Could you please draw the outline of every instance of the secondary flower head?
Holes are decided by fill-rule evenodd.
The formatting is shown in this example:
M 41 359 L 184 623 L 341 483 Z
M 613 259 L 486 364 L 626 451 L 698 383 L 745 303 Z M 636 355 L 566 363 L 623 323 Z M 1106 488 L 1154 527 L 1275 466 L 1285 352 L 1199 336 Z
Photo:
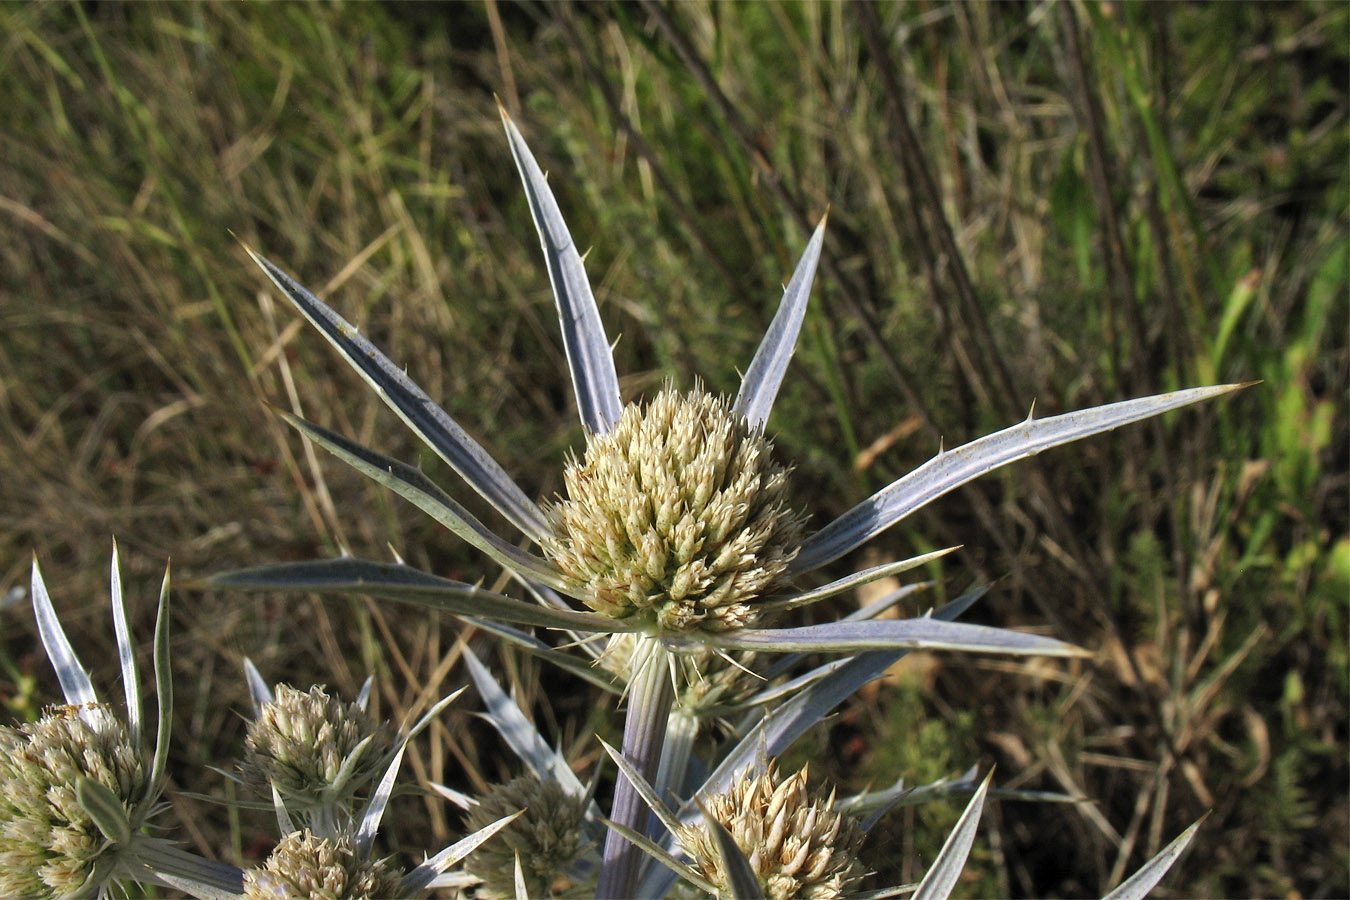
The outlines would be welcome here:
M 249 870 L 244 874 L 244 897 L 248 900 L 290 900 L 295 897 L 316 900 L 354 900 L 358 898 L 390 898 L 402 895 L 401 871 L 387 860 L 370 860 L 358 851 L 353 840 L 346 836 L 320 837 L 307 831 L 296 831 L 283 838 L 260 868 Z
M 0 728 L 0 896 L 44 897 L 71 894 L 97 887 L 129 869 L 125 864 L 142 842 L 155 840 L 138 834 L 155 807 L 145 803 L 150 776 L 123 723 L 104 705 L 53 707 L 37 721 L 16 728 Z M 90 791 L 83 783 L 89 781 L 105 789 L 130 829 L 125 842 L 109 840 L 81 801 Z
M 260 705 L 256 718 L 249 724 L 245 745 L 245 757 L 240 767 L 241 780 L 266 796 L 274 787 L 291 813 L 336 805 L 350 805 L 351 798 L 382 771 L 388 761 L 388 752 L 394 737 L 388 724 L 375 721 L 359 702 L 345 703 L 329 696 L 322 686 L 313 686 L 305 693 L 282 683 L 276 687 L 273 699 Z
M 482 882 L 475 890 L 475 896 L 489 900 L 515 897 L 515 865 L 519 858 L 529 897 L 585 896 L 594 892 L 594 885 L 578 882 L 571 875 L 578 860 L 591 849 L 584 826 L 588 797 L 569 794 L 555 779 L 542 780 L 532 774 L 522 776 L 489 789 L 466 814 L 466 826 L 476 831 L 518 811 L 524 812 L 498 833 L 498 839 L 486 842 L 465 860 L 464 871 Z
M 730 408 L 728 400 L 697 390 L 683 394 L 667 386 L 649 404 L 627 406 L 610 432 L 590 435 L 582 458 L 572 460 L 564 472 L 567 495 L 549 511 L 555 531 L 544 539 L 543 551 L 562 573 L 574 594 L 596 611 L 616 618 L 647 617 L 661 630 L 681 632 L 697 627 L 716 632 L 743 626 L 753 618 L 755 600 L 779 587 L 800 542 L 801 518 L 787 506 L 788 470 L 773 459 L 771 443 Z
M 138 671 L 122 594 L 118 555 L 114 544 L 111 589 L 114 623 L 126 702 L 125 718 L 100 701 L 91 681 L 63 630 L 35 560 L 32 573 L 32 601 L 42 644 L 57 674 L 67 705 L 48 709 L 38 721 L 14 728 L 0 727 L 0 896 L 42 897 L 131 895 L 130 884 L 167 884 L 200 896 L 235 894 L 242 884 L 238 869 L 198 858 L 145 831 L 161 805 L 171 721 L 171 693 L 168 629 L 169 576 L 167 570 L 160 591 L 153 655 L 159 721 L 153 753 L 147 753 Z
M 866 873 L 856 856 L 864 834 L 855 821 L 835 810 L 833 790 L 827 797 L 814 796 L 807 788 L 806 768 L 780 781 L 772 765 L 762 775 L 742 780 L 727 792 L 713 796 L 704 806 L 707 815 L 726 828 L 749 862 L 767 900 L 826 900 L 846 896 Z M 734 896 L 721 853 L 706 823 L 684 826 L 677 837 L 697 868 L 718 890 L 719 896 Z

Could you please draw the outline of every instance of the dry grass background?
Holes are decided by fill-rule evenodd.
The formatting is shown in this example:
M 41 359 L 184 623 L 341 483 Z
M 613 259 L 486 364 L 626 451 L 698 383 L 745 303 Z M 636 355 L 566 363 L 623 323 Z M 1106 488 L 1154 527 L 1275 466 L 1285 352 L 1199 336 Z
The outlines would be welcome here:
M 1032 402 L 1047 413 L 1208 381 L 1266 379 L 1242 395 L 1027 462 L 949 498 L 880 542 L 887 557 L 965 543 L 939 576 L 954 590 L 973 578 L 1001 578 L 983 620 L 1046 629 L 1101 652 L 1090 665 L 924 657 L 854 702 L 801 749 L 821 774 L 857 787 L 903 775 L 915 782 L 997 762 L 1000 784 L 1087 796 L 1074 805 L 995 804 L 963 890 L 975 896 L 1100 893 L 1208 808 L 1215 811 L 1170 884 L 1172 895 L 1346 896 L 1347 781 L 1347 174 L 1350 19 L 1340 5 L 946 4 L 253 5 L 53 3 L 0 6 L 0 322 L 0 588 L 5 594 L 0 692 L 18 717 L 57 696 L 21 597 L 34 551 L 98 683 L 110 686 L 117 670 L 105 605 L 110 539 L 116 535 L 145 637 L 161 566 L 189 576 L 248 563 L 396 549 L 412 563 L 468 580 L 500 576 L 430 523 L 285 431 L 266 404 L 294 409 L 395 457 L 419 459 L 414 440 L 253 272 L 230 232 L 288 268 L 361 326 L 539 497 L 557 491 L 561 459 L 579 440 L 547 280 L 492 99 L 499 94 L 547 168 L 590 269 L 628 397 L 671 378 L 733 389 L 816 217 L 829 205 L 830 232 L 802 345 L 771 425 L 818 525 L 947 445 L 1015 422 Z M 196 850 L 244 862 L 269 848 L 269 816 L 211 804 L 229 785 L 205 765 L 227 766 L 241 746 L 245 654 L 271 679 L 329 683 L 348 695 L 373 671 L 381 713 L 398 718 L 458 684 L 454 623 L 417 611 L 338 600 L 179 593 L 175 604 L 177 817 Z M 463 787 L 503 776 L 499 748 L 468 719 L 469 700 L 416 748 L 416 774 Z M 582 691 L 543 691 L 539 664 L 502 653 L 496 662 L 543 724 L 594 767 L 589 735 L 612 726 Z M 870 862 L 893 880 L 922 870 L 958 810 L 940 803 L 896 812 L 872 840 Z M 396 806 L 389 847 L 427 848 L 459 828 L 441 804 L 410 795 Z M 453 474 L 424 458 L 429 474 L 453 488 Z

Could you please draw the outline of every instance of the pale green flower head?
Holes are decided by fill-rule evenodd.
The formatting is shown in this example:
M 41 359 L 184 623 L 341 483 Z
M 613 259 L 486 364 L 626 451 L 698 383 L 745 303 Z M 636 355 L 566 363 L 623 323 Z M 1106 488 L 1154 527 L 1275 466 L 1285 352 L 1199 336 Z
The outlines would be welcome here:
M 141 841 L 153 840 L 138 833 L 156 808 L 145 802 L 149 785 L 149 772 L 123 724 L 106 706 L 93 705 L 50 708 L 38 721 L 15 728 L 0 727 L 0 879 L 0 897 L 56 897 L 96 890 L 116 876 Z M 104 789 L 129 827 L 125 843 L 108 839 L 82 801 L 88 795 L 90 782 Z
M 402 871 L 386 859 L 372 860 L 359 852 L 353 839 L 346 836 L 320 837 L 306 830 L 291 833 L 282 839 L 261 867 L 246 871 L 244 877 L 244 897 L 248 900 L 290 900 L 295 897 L 313 900 L 373 900 L 403 896 Z
M 327 693 L 323 686 L 312 686 L 307 692 L 279 683 L 270 700 L 261 704 L 247 731 L 244 759 L 240 765 L 240 781 L 267 797 L 274 788 L 289 812 L 302 815 L 314 811 L 355 809 L 355 796 L 386 768 L 394 742 L 394 732 L 388 723 L 376 721 L 360 702 L 345 703 Z
M 63 630 L 35 559 L 32 572 L 32 600 L 40 638 L 59 680 L 67 705 L 48 709 L 38 721 L 12 728 L 0 726 L 0 897 L 133 896 L 132 884 L 166 884 L 197 896 L 225 897 L 241 890 L 241 873 L 232 866 L 211 862 L 177 848 L 170 841 L 145 833 L 162 804 L 172 707 L 168 628 L 169 572 L 160 587 L 153 656 L 158 719 L 153 747 L 146 740 L 136 656 L 123 598 L 118 553 L 114 543 L 111 571 L 111 602 L 125 701 L 125 717 L 100 701 L 91 680 Z
M 867 872 L 856 856 L 864 834 L 853 819 L 835 810 L 833 790 L 824 798 L 808 790 L 806 767 L 781 781 L 771 765 L 760 776 L 742 779 L 727 792 L 712 796 L 704 804 L 705 814 L 726 829 L 749 863 L 765 900 L 831 900 L 849 895 Z M 706 822 L 682 826 L 677 837 L 698 871 L 717 888 L 719 898 L 736 896 L 720 850 Z
M 800 544 L 802 517 L 789 508 L 787 498 L 788 469 L 773 460 L 772 443 L 732 410 L 729 400 L 698 390 L 683 394 L 668 386 L 648 404 L 627 406 L 610 432 L 590 435 L 582 458 L 571 460 L 564 473 L 567 495 L 548 511 L 554 531 L 543 540 L 543 551 L 562 573 L 574 594 L 593 610 L 615 618 L 642 617 L 662 631 L 684 632 L 698 627 L 716 632 L 742 627 L 755 618 L 755 600 L 778 589 Z
M 529 898 L 582 897 L 594 894 L 594 884 L 578 881 L 572 874 L 578 861 L 593 848 L 586 836 L 585 821 L 589 797 L 571 793 L 554 779 L 542 779 L 530 774 L 490 788 L 466 814 L 466 826 L 475 831 L 489 826 L 494 822 L 523 810 L 522 814 L 498 833 L 498 839 L 485 843 L 465 860 L 463 871 L 482 881 L 474 890 L 475 896 L 484 900 L 505 900 L 516 896 L 515 879 L 516 861 L 518 857 Z

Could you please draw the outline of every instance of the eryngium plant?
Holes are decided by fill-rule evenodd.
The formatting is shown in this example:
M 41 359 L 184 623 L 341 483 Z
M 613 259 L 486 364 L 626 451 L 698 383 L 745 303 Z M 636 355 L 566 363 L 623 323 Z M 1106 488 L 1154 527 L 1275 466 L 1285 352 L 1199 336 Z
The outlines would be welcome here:
M 627 763 L 615 789 L 597 891 L 603 898 L 658 892 L 661 880 L 644 871 L 638 846 L 658 856 L 672 835 L 644 836 L 648 814 L 636 786 L 655 777 L 657 790 L 675 793 L 691 816 L 699 799 L 726 792 L 758 752 L 776 755 L 827 711 L 911 648 L 1021 654 L 1082 655 L 1081 650 L 1050 638 L 954 622 L 974 596 L 914 619 L 875 619 L 884 603 L 850 619 L 806 627 L 780 626 L 781 613 L 923 563 L 944 552 L 877 566 L 814 588 L 803 587 L 808 577 L 936 498 L 992 470 L 1049 448 L 1234 390 L 1236 385 L 1190 389 L 1022 423 L 938 455 L 813 534 L 802 535 L 803 514 L 786 505 L 787 466 L 775 460 L 764 428 L 797 340 L 824 237 L 824 218 L 814 232 L 734 399 L 667 388 L 649 403 L 624 406 L 607 337 L 584 268 L 547 181 L 517 128 L 503 110 L 507 138 L 521 174 L 553 287 L 586 447 L 565 469 L 566 495 L 555 504 L 539 505 L 423 389 L 348 322 L 274 264 L 249 249 L 250 257 L 428 446 L 511 523 L 518 535 L 497 536 L 418 470 L 296 416 L 281 414 L 298 430 L 365 474 L 403 496 L 516 575 L 538 602 L 528 602 L 400 565 L 353 559 L 273 566 L 215 575 L 204 583 L 215 588 L 346 592 L 418 603 L 470 618 L 499 635 L 576 671 L 567 656 L 513 625 L 558 630 L 576 643 L 588 635 L 634 634 L 627 670 L 617 679 L 628 700 L 621 759 Z M 700 784 L 687 784 L 693 728 L 664 741 L 676 695 L 674 655 L 708 651 L 769 653 L 838 652 L 858 654 L 793 685 Z M 520 536 L 542 548 L 542 556 L 520 547 Z
M 593 610 L 616 619 L 638 618 L 665 632 L 684 632 L 697 628 L 718 632 L 745 627 L 758 615 L 757 601 L 783 592 L 786 569 L 799 548 L 803 517 L 787 505 L 788 470 L 773 459 L 772 443 L 732 410 L 728 400 L 696 389 L 686 395 L 666 387 L 648 404 L 627 406 L 610 432 L 588 439 L 583 458 L 570 461 L 563 472 L 567 495 L 547 511 L 552 528 L 541 548 L 565 578 L 566 590 Z
M 593 892 L 593 885 L 573 880 L 568 873 L 589 848 L 585 826 L 589 797 L 571 793 L 556 780 L 529 774 L 492 787 L 468 810 L 464 821 L 469 828 L 477 830 L 517 811 L 523 811 L 495 840 L 486 844 L 466 860 L 463 871 L 480 881 L 474 892 L 481 900 L 507 900 L 516 896 L 517 867 L 530 897 L 584 897 Z

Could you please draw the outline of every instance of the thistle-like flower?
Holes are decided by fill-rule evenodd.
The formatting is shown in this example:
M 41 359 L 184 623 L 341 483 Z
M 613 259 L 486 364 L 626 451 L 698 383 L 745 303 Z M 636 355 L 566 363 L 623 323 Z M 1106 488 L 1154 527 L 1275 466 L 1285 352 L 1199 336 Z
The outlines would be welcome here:
M 786 495 L 788 471 L 772 458 L 772 443 L 732 410 L 729 401 L 697 390 L 683 395 L 668 386 L 647 405 L 628 405 L 611 431 L 588 439 L 583 458 L 571 460 L 564 473 L 567 495 L 548 511 L 554 530 L 544 538 L 543 550 L 564 576 L 569 592 L 597 612 L 616 618 L 635 616 L 651 621 L 659 631 L 683 632 L 699 626 L 715 632 L 743 627 L 753 619 L 755 600 L 780 592 L 786 571 L 800 544 L 801 517 L 789 507 Z
M 131 883 L 169 885 L 203 897 L 220 897 L 241 889 L 238 869 L 201 859 L 145 832 L 161 807 L 171 721 L 172 696 L 168 652 L 168 571 L 161 587 L 154 646 L 155 687 L 159 702 L 156 746 L 147 762 L 138 674 L 123 600 L 118 555 L 114 544 L 111 585 L 113 613 L 126 701 L 126 720 L 101 701 L 61 627 L 35 559 L 32 574 L 32 598 L 41 638 L 68 705 L 48 709 L 38 721 L 13 728 L 0 726 L 0 897 L 44 897 L 126 895 Z
M 465 814 L 466 825 L 476 831 L 508 815 L 524 811 L 501 832 L 499 840 L 489 842 L 465 860 L 464 871 L 481 882 L 475 889 L 475 896 L 487 900 L 505 900 L 516 896 L 515 878 L 518 859 L 529 897 L 581 897 L 593 893 L 595 884 L 577 880 L 573 875 L 577 862 L 593 848 L 586 838 L 585 819 L 590 798 L 570 792 L 554 779 L 541 780 L 532 773 L 492 787 Z
M 154 811 L 154 804 L 145 802 L 149 786 L 148 773 L 140 754 L 134 749 L 124 724 L 105 705 L 91 705 L 50 708 L 38 721 L 15 728 L 0 727 L 0 896 L 61 896 L 135 876 L 135 865 L 128 865 L 145 843 L 156 840 L 139 833 Z M 115 801 L 114 813 L 127 823 L 123 842 L 110 842 L 84 801 L 95 794 Z
M 513 821 L 517 812 L 488 823 L 405 873 L 390 861 L 373 858 L 374 842 L 393 790 L 407 744 L 463 692 L 458 690 L 439 701 L 412 726 L 396 735 L 388 723 L 378 722 L 366 711 L 373 679 L 367 679 L 356 701 L 346 705 L 329 697 L 321 686 L 302 692 L 283 684 L 270 690 L 251 661 L 245 659 L 245 670 L 257 715 L 248 732 L 248 755 L 237 780 L 270 791 L 282 838 L 263 866 L 245 873 L 244 891 L 249 898 L 293 897 L 336 898 L 412 897 L 427 887 L 437 885 L 447 869 L 459 863 Z
M 290 900 L 294 898 L 311 898 L 315 900 L 365 900 L 403 896 L 402 871 L 387 859 L 373 860 L 358 852 L 353 839 L 347 836 L 321 837 L 306 830 L 291 833 L 282 839 L 261 867 L 247 870 L 244 875 L 244 897 L 248 900 Z
M 771 765 L 761 775 L 740 780 L 731 790 L 713 796 L 704 802 L 705 817 L 725 829 L 748 862 L 766 900 L 832 900 L 847 895 L 867 872 L 856 856 L 864 834 L 855 821 L 835 809 L 833 791 L 823 798 L 808 790 L 806 768 L 781 780 Z M 683 826 L 676 837 L 701 874 L 717 888 L 719 898 L 736 896 L 723 853 L 708 821 Z
M 244 759 L 240 766 L 240 781 L 267 797 L 274 789 L 288 812 L 328 834 L 336 830 L 344 812 L 356 808 L 355 797 L 384 771 L 394 750 L 395 734 L 387 722 L 376 722 L 360 701 L 345 703 L 329 696 L 323 686 L 314 686 L 306 693 L 285 684 L 278 684 L 271 699 L 261 703 L 247 730 Z

